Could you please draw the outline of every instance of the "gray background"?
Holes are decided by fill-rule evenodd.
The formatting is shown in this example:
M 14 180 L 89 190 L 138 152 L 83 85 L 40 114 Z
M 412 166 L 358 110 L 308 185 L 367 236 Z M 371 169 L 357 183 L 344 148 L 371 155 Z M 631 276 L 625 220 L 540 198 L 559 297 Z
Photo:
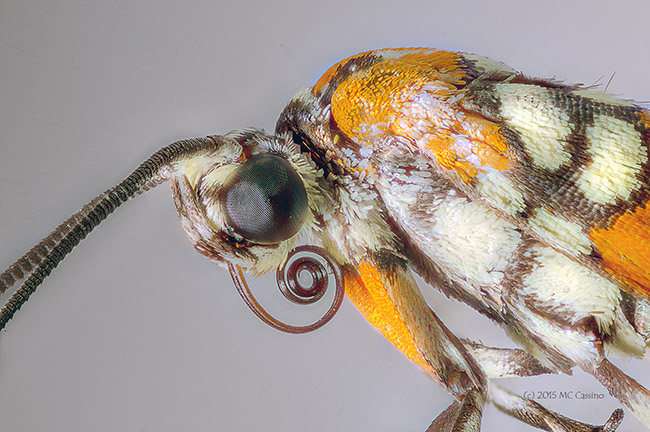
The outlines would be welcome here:
M 178 139 L 256 125 L 271 130 L 282 107 L 302 87 L 311 85 L 333 63 L 359 51 L 390 46 L 426 46 L 479 53 L 498 59 L 530 74 L 592 84 L 613 78 L 608 90 L 625 97 L 650 100 L 648 43 L 650 39 L 650 2 L 571 1 L 529 2 L 406 1 L 148 1 L 144 2 L 2 1 L 0 10 L 0 267 L 7 266 L 85 202 L 122 178 L 159 147 Z M 348 301 L 332 323 L 314 334 L 299 336 L 282 335 L 259 322 L 238 298 L 225 271 L 196 254 L 179 226 L 167 187 L 162 186 L 123 207 L 69 256 L 0 336 L 0 430 L 5 431 L 251 431 L 423 431 L 451 398 L 375 332 Z M 502 334 L 474 312 L 427 289 L 434 308 L 457 334 L 504 346 L 512 345 Z M 505 383 L 517 392 L 550 390 L 606 393 L 594 380 L 578 371 L 573 376 L 515 380 Z M 550 400 L 547 405 L 589 422 L 602 422 L 619 405 L 607 395 L 600 402 Z M 483 430 L 533 430 L 487 407 Z M 617 362 L 648 386 L 647 362 Z M 637 430 L 640 426 L 629 414 L 621 431 Z

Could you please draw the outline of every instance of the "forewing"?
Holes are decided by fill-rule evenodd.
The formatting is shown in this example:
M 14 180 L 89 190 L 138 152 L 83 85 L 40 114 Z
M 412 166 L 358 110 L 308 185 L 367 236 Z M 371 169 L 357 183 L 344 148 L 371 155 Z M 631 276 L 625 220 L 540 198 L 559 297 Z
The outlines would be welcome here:
M 422 49 L 402 49 L 364 53 L 343 61 L 328 71 L 311 91 L 321 99 L 321 105 L 330 104 L 333 127 L 357 151 L 348 154 L 353 165 L 369 155 L 376 160 L 399 145 L 431 158 L 433 168 L 450 180 L 454 185 L 543 242 L 597 271 L 611 275 L 628 290 L 650 296 L 650 214 L 646 207 L 650 194 L 650 165 L 648 161 L 648 147 L 650 143 L 650 113 L 636 105 L 590 90 L 526 77 L 499 63 L 473 55 Z
M 542 83 L 515 83 L 497 82 L 472 85 L 461 104 L 465 110 L 485 117 L 497 124 L 511 151 L 512 167 L 496 175 L 504 184 L 513 186 L 518 206 L 499 206 L 499 201 L 492 198 L 492 205 L 514 217 L 517 223 L 570 256 L 585 258 L 614 276 L 634 291 L 650 296 L 650 213 L 645 209 L 649 198 L 650 168 L 648 161 L 650 117 L 648 112 L 633 104 L 587 89 L 560 87 Z M 484 181 L 480 177 L 468 186 L 479 191 L 486 190 Z

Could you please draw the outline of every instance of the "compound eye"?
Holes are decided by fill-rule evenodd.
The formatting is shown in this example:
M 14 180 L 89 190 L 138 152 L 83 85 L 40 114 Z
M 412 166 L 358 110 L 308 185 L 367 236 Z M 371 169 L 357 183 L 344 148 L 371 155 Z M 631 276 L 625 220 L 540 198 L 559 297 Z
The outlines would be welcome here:
M 220 205 L 228 225 L 247 240 L 260 244 L 276 244 L 289 238 L 297 233 L 306 219 L 308 208 L 308 198 L 302 179 L 287 160 L 279 156 L 271 154 L 263 154 L 254 156 L 244 163 L 228 177 L 220 193 Z

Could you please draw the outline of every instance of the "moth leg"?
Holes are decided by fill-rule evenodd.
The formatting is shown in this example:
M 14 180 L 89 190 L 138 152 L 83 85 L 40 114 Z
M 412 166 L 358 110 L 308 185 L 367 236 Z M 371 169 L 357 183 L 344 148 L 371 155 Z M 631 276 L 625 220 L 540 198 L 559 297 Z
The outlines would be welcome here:
M 489 385 L 488 401 L 497 407 L 502 412 L 541 430 L 568 432 L 614 432 L 622 422 L 624 415 L 623 410 L 619 409 L 614 411 L 604 425 L 596 426 L 571 419 L 551 410 L 532 400 L 518 396 L 491 381 Z M 479 353 L 478 359 L 490 378 L 498 377 L 502 378 L 516 376 L 532 376 L 553 372 L 544 368 L 530 355 L 521 350 L 485 347 L 470 341 L 465 341 L 470 345 L 474 345 L 473 351 Z M 426 432 L 451 432 L 454 421 L 459 415 L 461 404 L 455 401 L 432 422 Z M 499 366 L 504 363 L 509 366 L 497 374 L 491 374 L 487 371 L 499 371 Z M 505 354 L 506 360 L 494 361 L 497 353 Z M 481 363 L 481 358 L 488 360 Z M 525 365 L 534 365 L 529 368 Z
M 427 429 L 426 432 L 480 432 L 480 423 L 485 400 L 482 394 L 476 390 L 472 390 L 461 402 L 455 401 L 434 420 Z
M 369 322 L 412 361 L 422 367 L 427 374 L 446 387 L 449 392 L 456 400 L 442 415 L 445 425 L 451 425 L 451 430 L 457 432 L 479 432 L 482 412 L 487 399 L 487 379 L 484 372 L 467 349 L 464 343 L 453 334 L 428 307 L 405 263 L 393 255 L 387 254 L 367 256 L 356 268 L 350 265 L 344 267 L 344 273 L 346 294 Z
M 614 412 L 603 426 L 595 426 L 570 419 L 546 408 L 535 401 L 518 396 L 490 381 L 489 385 L 488 402 L 492 403 L 501 411 L 536 428 L 549 431 L 596 432 L 614 432 L 623 419 L 623 411 L 619 409 Z M 489 379 L 500 378 L 534 376 L 556 372 L 545 367 L 529 354 L 522 350 L 487 347 L 481 344 L 465 339 L 464 342 L 472 354 L 485 372 Z M 434 422 L 432 426 L 440 419 L 440 425 L 446 422 L 439 416 Z
M 631 411 L 633 415 L 645 425 L 650 427 L 650 391 L 643 386 L 634 379 L 626 374 L 606 359 L 604 356 L 595 367 L 591 367 L 584 365 L 580 365 L 582 369 L 591 374 L 608 390 L 610 394 Z
M 614 432 L 618 427 L 622 421 L 624 416 L 622 408 L 614 411 L 604 425 L 600 426 L 591 425 L 570 419 L 544 407 L 535 401 L 518 396 L 491 382 L 490 384 L 489 401 L 503 412 L 536 428 L 548 431 L 587 432 Z
M 438 415 L 426 430 L 425 432 L 451 432 L 451 431 L 456 419 L 460 416 L 459 415 L 461 405 L 458 401 L 454 401 L 452 404 Z
M 546 374 L 553 374 L 557 372 L 544 366 L 532 356 L 526 352 L 520 349 L 513 349 L 488 347 L 476 342 L 466 339 L 462 339 L 468 350 L 480 365 L 483 370 L 489 379 L 500 378 L 535 376 Z

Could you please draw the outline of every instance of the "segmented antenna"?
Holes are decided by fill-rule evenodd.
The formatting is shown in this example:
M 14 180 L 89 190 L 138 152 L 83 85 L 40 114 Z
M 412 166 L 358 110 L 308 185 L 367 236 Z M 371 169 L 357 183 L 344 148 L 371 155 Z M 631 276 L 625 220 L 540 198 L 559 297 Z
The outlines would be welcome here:
M 51 233 L 19 259 L 0 275 L 0 293 L 5 291 L 20 279 L 27 278 L 0 311 L 0 331 L 29 298 L 43 281 L 71 250 L 120 205 L 132 198 L 164 181 L 167 171 L 172 163 L 186 158 L 215 151 L 220 142 L 220 137 L 212 137 L 181 140 L 162 148 L 145 161 L 124 180 L 96 197 L 60 225 Z

